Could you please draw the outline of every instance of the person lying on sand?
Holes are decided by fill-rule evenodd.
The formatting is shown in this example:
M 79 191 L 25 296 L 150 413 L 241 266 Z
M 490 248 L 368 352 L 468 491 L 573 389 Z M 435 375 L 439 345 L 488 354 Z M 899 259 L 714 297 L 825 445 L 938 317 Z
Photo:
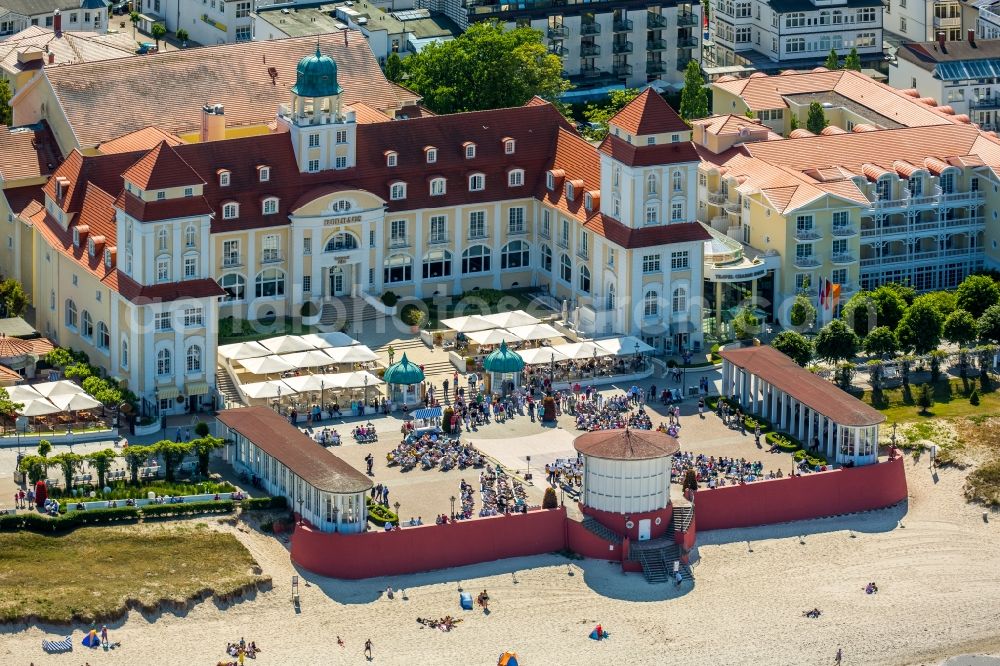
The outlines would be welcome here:
M 820 617 L 822 612 L 817 608 L 807 611 L 803 612 L 803 616 L 812 618 L 816 618 Z

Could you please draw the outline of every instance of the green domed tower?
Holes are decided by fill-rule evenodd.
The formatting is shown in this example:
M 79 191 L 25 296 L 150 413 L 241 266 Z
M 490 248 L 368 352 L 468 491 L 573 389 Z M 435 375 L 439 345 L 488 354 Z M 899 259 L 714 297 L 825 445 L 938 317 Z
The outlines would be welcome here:
M 299 97 L 312 98 L 330 97 L 341 94 L 342 90 L 337 79 L 337 66 L 335 61 L 331 58 L 322 54 L 318 45 L 314 55 L 306 56 L 298 63 L 296 71 L 296 80 L 291 92 Z

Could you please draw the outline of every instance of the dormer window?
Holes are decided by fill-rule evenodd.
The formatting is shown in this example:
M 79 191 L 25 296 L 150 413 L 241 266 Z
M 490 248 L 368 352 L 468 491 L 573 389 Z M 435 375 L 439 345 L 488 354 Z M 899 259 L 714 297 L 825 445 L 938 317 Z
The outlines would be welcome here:
M 277 214 L 278 210 L 278 199 L 275 197 L 268 197 L 263 200 L 262 205 L 262 213 L 265 215 Z
M 523 185 L 524 181 L 524 171 L 521 169 L 512 169 L 508 174 L 508 187 L 518 187 Z
M 485 186 L 485 175 L 476 173 L 470 176 L 469 179 L 469 191 L 480 191 L 484 190 Z
M 397 166 L 398 158 L 398 154 L 394 151 L 386 151 L 385 155 L 386 157 L 386 166 L 391 168 Z
M 110 269 L 112 266 L 112 254 L 110 249 L 106 249 L 104 253 L 104 259 L 105 267 Z
M 516 143 L 514 139 L 510 138 L 505 138 L 503 144 L 504 142 L 504 150 L 505 154 L 510 155 L 515 153 Z
M 406 198 L 406 184 L 402 182 L 395 182 L 390 187 L 390 200 L 402 200 Z
M 166 192 L 161 190 L 162 191 L 157 191 L 156 196 L 157 201 L 161 201 L 166 199 Z
M 547 189 L 551 191 L 555 189 L 555 177 L 552 171 L 548 171 L 546 174 L 546 185 Z
M 475 158 L 476 154 L 476 144 L 471 142 L 467 142 L 463 144 L 465 157 L 467 159 L 471 159 Z
M 96 248 L 95 243 L 93 237 L 88 240 L 88 254 L 92 259 L 95 255 Z
M 74 226 L 73 233 L 73 243 L 74 247 L 79 248 L 80 244 L 80 233 L 78 228 Z
M 446 179 L 438 177 L 432 179 L 430 183 L 430 196 L 440 196 L 446 194 Z
M 270 167 L 265 165 L 257 166 L 259 182 L 270 182 Z
M 233 202 L 230 202 L 223 205 L 223 209 L 222 216 L 224 220 L 236 219 L 238 217 L 239 207 L 237 203 Z
M 429 146 L 425 147 L 426 163 L 432 164 L 437 162 L 437 148 Z
M 567 200 L 572 201 L 574 200 L 575 194 L 574 190 L 574 186 L 572 182 L 567 182 L 565 185 L 565 193 Z
M 585 208 L 587 212 L 593 211 L 593 197 L 589 192 L 585 194 L 584 202 Z
M 231 172 L 227 170 L 220 170 L 218 173 L 219 187 L 229 187 L 231 180 Z

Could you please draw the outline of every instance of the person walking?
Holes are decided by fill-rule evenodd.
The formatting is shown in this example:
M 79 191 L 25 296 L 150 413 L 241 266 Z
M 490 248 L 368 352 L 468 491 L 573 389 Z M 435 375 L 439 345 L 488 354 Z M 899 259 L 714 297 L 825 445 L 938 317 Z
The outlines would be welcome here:
M 838 666 L 842 663 L 843 655 L 842 648 L 838 647 L 835 657 L 835 664 Z
M 364 647 L 364 655 L 368 661 L 372 661 L 373 657 L 372 648 L 373 648 L 373 644 L 370 638 L 366 640 Z
M 443 381 L 443 395 L 446 401 L 448 401 L 450 397 L 449 392 L 449 381 L 446 377 Z

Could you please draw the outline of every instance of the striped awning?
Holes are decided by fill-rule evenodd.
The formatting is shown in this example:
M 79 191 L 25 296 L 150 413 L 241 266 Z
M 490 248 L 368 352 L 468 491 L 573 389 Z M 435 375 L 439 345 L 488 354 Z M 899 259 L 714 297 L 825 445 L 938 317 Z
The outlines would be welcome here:
M 210 387 L 208 383 L 204 382 L 190 382 L 185 385 L 185 393 L 189 396 L 199 396 L 208 394 L 210 391 Z
M 417 419 L 425 419 L 438 418 L 442 416 L 442 407 L 432 407 L 430 408 L 426 408 L 415 410 L 412 414 L 413 417 Z
M 170 385 L 166 386 L 158 387 L 157 394 L 156 394 L 159 399 L 172 399 L 177 397 L 181 394 L 179 389 L 175 386 Z

